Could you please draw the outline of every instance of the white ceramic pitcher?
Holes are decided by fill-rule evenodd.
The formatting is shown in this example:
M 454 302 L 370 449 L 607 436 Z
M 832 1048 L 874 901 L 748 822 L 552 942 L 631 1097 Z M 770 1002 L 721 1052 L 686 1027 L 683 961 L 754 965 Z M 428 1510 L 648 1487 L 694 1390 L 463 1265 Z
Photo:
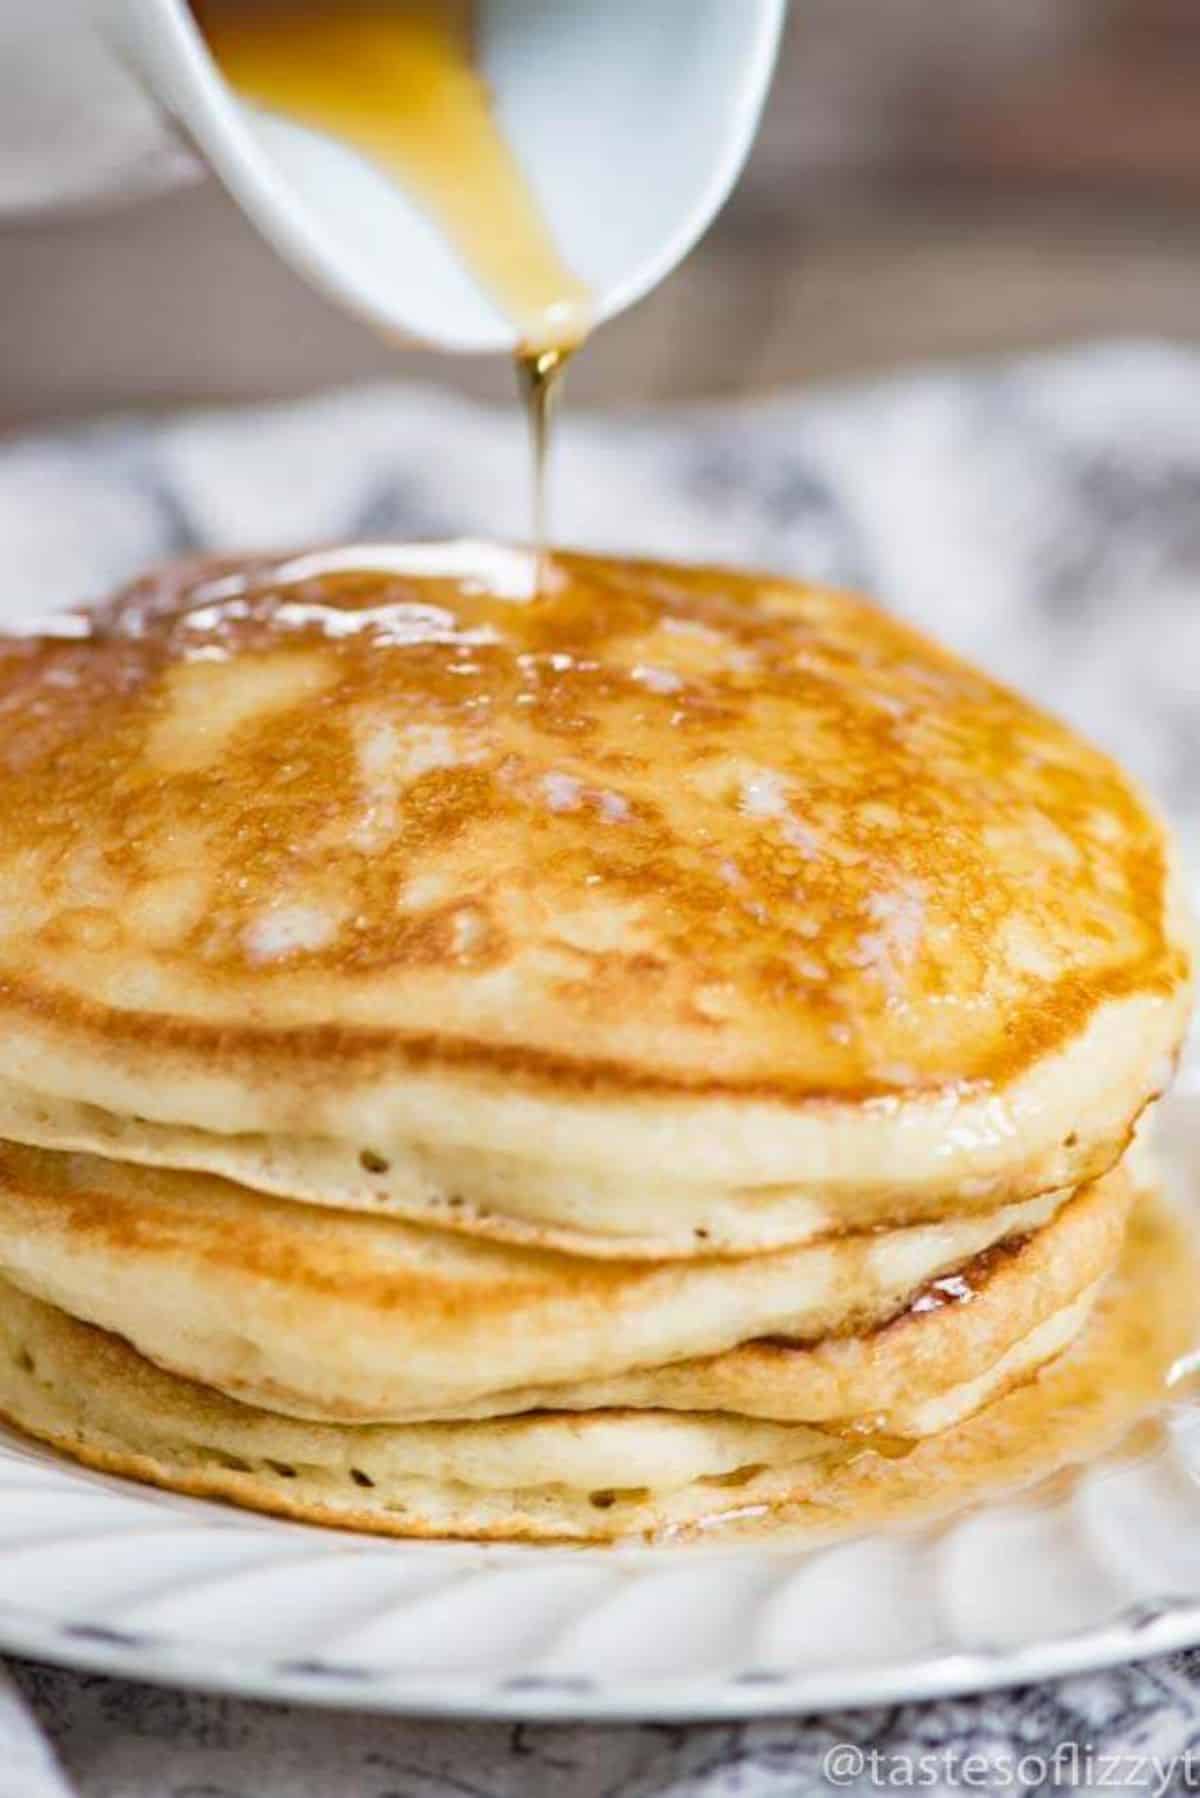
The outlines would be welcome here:
M 514 327 L 478 288 L 432 224 L 389 179 L 343 145 L 242 103 L 222 80 L 182 0 L 0 0 L 0 218 L 129 197 L 186 177 L 196 148 L 266 238 L 314 284 L 390 333 L 457 352 L 514 348 Z M 786 0 L 479 0 L 478 51 L 502 124 L 535 190 L 565 259 L 594 292 L 600 318 L 617 313 L 652 287 L 694 244 L 730 191 L 751 143 L 772 68 Z

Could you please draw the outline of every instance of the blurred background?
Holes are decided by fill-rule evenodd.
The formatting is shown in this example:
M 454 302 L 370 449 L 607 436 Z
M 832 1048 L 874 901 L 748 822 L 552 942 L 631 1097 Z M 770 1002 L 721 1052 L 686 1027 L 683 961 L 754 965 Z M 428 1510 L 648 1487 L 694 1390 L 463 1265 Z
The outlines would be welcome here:
M 790 30 L 761 138 L 738 192 L 703 245 L 656 294 L 600 333 L 572 378 L 576 397 L 618 404 L 765 392 L 784 385 L 887 370 L 904 363 L 1120 334 L 1200 339 L 1200 0 L 792 0 Z M 0 227 L 0 428 L 109 408 L 298 394 L 350 379 L 417 372 L 483 397 L 509 396 L 506 367 L 398 354 L 311 293 L 262 246 L 211 184 L 102 216 Z

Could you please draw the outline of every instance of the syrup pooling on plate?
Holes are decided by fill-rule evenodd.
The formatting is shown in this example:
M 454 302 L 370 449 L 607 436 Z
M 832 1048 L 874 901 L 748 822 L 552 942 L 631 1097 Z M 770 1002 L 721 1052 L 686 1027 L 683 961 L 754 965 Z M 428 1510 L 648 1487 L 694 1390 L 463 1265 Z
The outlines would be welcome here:
M 1193 1368 L 1200 1339 L 1200 1262 L 1194 1218 L 1156 1191 L 1146 1190 L 1137 1199 L 1121 1261 L 1102 1288 L 1081 1335 L 1061 1354 L 965 1421 L 918 1441 L 873 1434 L 868 1420 L 858 1420 L 847 1433 L 845 1454 L 837 1466 L 823 1465 L 809 1493 L 782 1514 L 768 1516 L 732 1506 L 710 1526 L 784 1545 L 797 1538 L 804 1545 L 884 1526 L 945 1519 L 1010 1497 L 1023 1506 L 1054 1507 L 1070 1504 L 1085 1482 L 1118 1473 L 1130 1461 L 1169 1457 L 1175 1430 L 1200 1431 L 1200 1407 Z
M 474 65 L 472 4 L 462 0 L 194 0 L 193 9 L 220 69 L 237 91 L 253 102 L 349 144 L 389 174 L 421 205 L 519 333 L 518 370 L 530 423 L 533 463 L 535 542 L 544 547 L 545 469 L 553 399 L 568 355 L 590 330 L 591 293 L 563 262 L 528 183 L 496 120 L 485 82 Z

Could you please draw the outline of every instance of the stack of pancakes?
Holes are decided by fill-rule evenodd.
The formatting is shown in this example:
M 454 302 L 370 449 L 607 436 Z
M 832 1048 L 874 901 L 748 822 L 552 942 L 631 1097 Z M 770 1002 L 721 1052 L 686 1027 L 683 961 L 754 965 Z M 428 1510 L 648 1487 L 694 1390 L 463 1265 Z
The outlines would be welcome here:
M 1163 831 L 1136 789 L 1102 754 L 895 620 L 844 594 L 727 572 L 562 556 L 532 593 L 524 553 L 462 545 L 358 550 L 159 572 L 111 603 L 0 644 L 0 1414 L 93 1465 L 314 1520 L 405 1534 L 604 1538 L 807 1503 L 836 1489 L 849 1463 L 951 1427 L 1073 1343 L 1121 1251 L 1132 1191 L 1120 1162 L 1141 1113 L 1166 1082 L 1188 1009 L 1188 936 Z

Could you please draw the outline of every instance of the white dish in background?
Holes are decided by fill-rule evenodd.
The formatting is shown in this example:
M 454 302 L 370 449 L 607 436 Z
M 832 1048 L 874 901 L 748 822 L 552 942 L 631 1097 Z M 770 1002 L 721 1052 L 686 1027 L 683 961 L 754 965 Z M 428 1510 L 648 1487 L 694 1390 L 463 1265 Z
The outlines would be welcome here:
M 1163 1450 L 1145 1458 L 1097 1462 L 1058 1503 L 993 1502 L 936 1527 L 908 1526 L 808 1554 L 784 1542 L 615 1549 L 535 1548 L 394 1542 L 329 1533 L 171 1495 L 91 1473 L 0 1430 L 0 1649 L 81 1668 L 256 1697 L 402 1713 L 539 1718 L 708 1720 L 917 1699 L 1061 1675 L 1200 1642 L 1200 1403 L 1172 1405 Z M 1195 1204 L 1200 1172 L 1200 1082 L 1187 1082 L 1163 1107 L 1162 1139 L 1169 1184 L 1179 1204 Z

